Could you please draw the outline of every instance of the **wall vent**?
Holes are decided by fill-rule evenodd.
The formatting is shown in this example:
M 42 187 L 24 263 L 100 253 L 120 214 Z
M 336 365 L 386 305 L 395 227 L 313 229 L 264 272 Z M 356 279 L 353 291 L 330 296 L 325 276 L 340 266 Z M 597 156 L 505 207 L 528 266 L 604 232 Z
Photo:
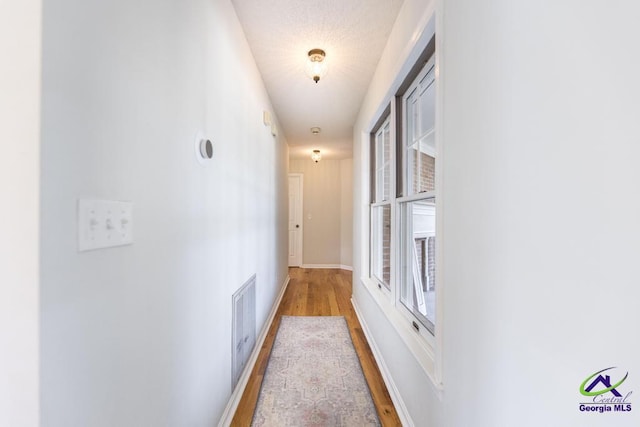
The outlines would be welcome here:
M 256 313 L 255 315 L 256 295 L 255 287 L 256 283 L 256 275 L 254 274 L 246 283 L 233 294 L 233 306 L 232 359 L 232 389 L 235 389 L 240 377 L 253 350 L 256 339 Z

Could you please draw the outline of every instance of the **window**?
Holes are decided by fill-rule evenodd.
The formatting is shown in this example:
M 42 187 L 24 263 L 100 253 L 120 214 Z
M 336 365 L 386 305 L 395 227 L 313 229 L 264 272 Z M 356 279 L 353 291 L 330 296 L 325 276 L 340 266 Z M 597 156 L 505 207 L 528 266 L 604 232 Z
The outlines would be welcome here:
M 390 248 L 391 234 L 391 153 L 390 120 L 387 112 L 387 116 L 378 129 L 373 132 L 371 144 L 372 160 L 371 186 L 372 190 L 371 211 L 371 276 L 388 289 L 390 289 L 391 266 L 390 262 L 391 252 Z
M 410 312 L 433 334 L 435 326 L 435 299 L 437 287 L 435 281 L 436 214 L 435 209 L 436 198 L 435 185 L 435 81 L 434 60 L 430 59 L 426 64 L 402 97 L 402 159 L 399 159 L 398 166 L 403 182 L 403 197 L 397 199 L 400 213 L 400 283 L 399 298 L 403 306 Z
M 429 28 L 419 45 L 422 51 L 415 60 L 408 58 L 388 93 L 384 110 L 372 123 L 369 133 L 369 182 L 370 186 L 369 209 L 369 274 L 362 281 L 380 309 L 381 314 L 394 326 L 396 331 L 437 388 L 441 390 L 442 326 L 439 322 L 441 301 L 438 295 L 442 288 L 439 278 L 441 226 L 438 219 L 442 198 L 438 191 L 441 186 L 440 155 L 440 136 L 436 134 L 436 117 L 437 99 L 435 18 L 431 19 Z
M 401 283 L 400 302 L 433 334 L 435 320 L 435 199 L 429 198 L 427 199 L 401 203 L 401 223 L 402 245 L 400 251 L 401 255 L 402 277 Z
M 394 100 L 381 115 L 370 134 L 371 154 L 370 184 L 371 189 L 370 280 L 381 289 L 386 289 L 385 298 L 394 312 L 410 322 L 429 347 L 433 346 L 436 328 L 436 297 L 438 290 L 436 279 L 436 197 L 436 119 L 435 38 L 432 38 L 421 55 L 397 89 Z
M 434 334 L 437 284 L 435 271 L 436 261 L 436 199 L 435 182 L 436 158 L 435 135 L 435 71 L 433 55 L 421 69 L 416 67 L 398 95 L 394 113 L 388 107 L 371 134 L 371 250 L 370 254 L 371 278 L 390 291 L 394 304 L 425 327 L 426 334 Z M 399 135 L 392 140 L 391 117 L 396 117 Z M 398 250 L 391 254 L 391 241 L 394 237 L 398 243 Z M 396 166 L 392 177 L 392 154 L 397 152 Z M 392 212 L 397 212 L 399 220 L 396 228 L 392 218 Z M 397 188 L 398 195 L 391 194 L 391 188 Z

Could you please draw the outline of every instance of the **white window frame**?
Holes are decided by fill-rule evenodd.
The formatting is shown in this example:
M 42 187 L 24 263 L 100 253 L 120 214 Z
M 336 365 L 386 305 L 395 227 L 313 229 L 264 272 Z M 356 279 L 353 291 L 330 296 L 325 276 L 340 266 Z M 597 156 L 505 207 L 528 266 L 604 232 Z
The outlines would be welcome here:
M 389 277 L 389 283 L 385 283 L 383 277 L 378 277 L 375 272 L 374 259 L 378 252 L 383 250 L 382 241 L 378 247 L 376 231 L 377 221 L 374 212 L 377 208 L 389 207 L 390 213 L 389 223 L 390 231 L 390 240 L 393 239 L 393 227 L 392 225 L 394 216 L 392 204 L 395 195 L 394 162 L 394 139 L 392 133 L 392 125 L 391 114 L 387 112 L 386 116 L 379 127 L 372 132 L 373 139 L 371 149 L 376 153 L 372 153 L 374 161 L 370 168 L 370 172 L 373 176 L 371 180 L 373 187 L 371 194 L 372 199 L 370 205 L 370 255 L 369 272 L 370 278 L 378 284 L 379 289 L 383 289 L 390 295 L 392 287 L 391 287 L 393 270 L 391 270 Z M 384 172 L 385 166 L 389 166 L 389 187 L 387 199 L 384 198 L 384 192 L 382 189 L 382 196 L 379 196 L 378 181 L 379 176 L 382 175 L 382 188 L 384 185 Z M 384 152 L 384 132 L 388 127 L 390 149 L 389 158 L 378 164 L 379 155 Z M 390 241 L 390 248 L 389 263 L 391 268 L 393 253 L 393 248 Z M 381 170 L 382 174 L 378 175 Z
M 443 317 L 442 313 L 443 299 L 441 291 L 436 301 L 436 321 L 434 333 L 418 334 L 412 324 L 415 318 L 401 303 L 398 288 L 400 266 L 398 254 L 399 244 L 397 237 L 400 226 L 399 202 L 406 202 L 416 198 L 423 198 L 423 194 L 416 196 L 402 196 L 391 203 L 391 287 L 390 291 L 371 278 L 369 265 L 371 245 L 362 254 L 363 265 L 367 266 L 360 281 L 381 310 L 382 314 L 397 333 L 431 381 L 435 391 L 440 395 L 443 391 L 442 372 Z M 392 158 L 392 181 L 391 185 L 392 195 L 396 195 L 398 174 L 396 170 L 399 166 L 396 161 L 397 125 L 402 125 L 398 117 L 402 94 L 407 93 L 408 79 L 415 80 L 417 63 L 424 63 L 427 54 L 435 58 L 435 79 L 436 91 L 435 110 L 436 114 L 435 129 L 441 129 L 443 104 L 440 89 L 442 83 L 438 68 L 438 62 L 441 55 L 437 54 L 442 38 L 435 39 L 436 15 L 432 11 L 426 14 L 430 17 L 424 30 L 407 56 L 399 72 L 373 117 L 368 128 L 370 132 L 361 134 L 364 147 L 363 155 L 366 160 L 371 154 L 371 136 L 390 107 L 392 146 L 391 154 Z M 443 279 L 442 262 L 442 198 L 442 162 L 443 156 L 441 148 L 442 140 L 442 131 L 435 134 L 435 193 L 440 194 L 436 201 L 436 247 L 435 259 L 436 265 L 435 278 L 437 286 L 442 290 Z M 367 218 L 363 223 L 366 240 L 371 238 L 371 227 L 370 200 L 367 202 Z M 371 166 L 366 167 L 367 175 L 371 174 Z M 369 186 L 372 181 L 368 179 Z M 436 22 L 441 22 L 439 17 Z
M 413 202 L 433 199 L 437 204 L 437 200 L 432 196 L 425 197 L 404 197 L 397 200 L 398 220 L 398 241 L 399 249 L 395 255 L 397 256 L 398 276 L 396 283 L 398 297 L 396 303 L 396 307 L 408 321 L 417 323 L 414 327 L 423 339 L 431 345 L 434 345 L 435 328 L 437 322 L 432 322 L 425 316 L 415 313 L 402 302 L 403 295 L 407 295 L 411 289 L 405 289 L 404 277 L 407 276 L 415 280 L 414 261 L 413 256 L 415 248 L 415 240 L 416 235 L 413 232 L 409 237 L 407 228 L 413 225 L 408 221 L 403 224 L 406 214 L 407 205 Z M 426 237 L 436 236 L 436 248 L 437 246 L 437 233 L 422 233 L 421 236 Z M 436 311 L 438 295 L 436 286 Z
M 415 91 L 419 90 L 421 83 L 429 74 L 433 74 L 425 89 L 436 85 L 435 72 L 435 54 L 425 64 L 406 90 L 401 99 L 402 110 L 401 121 L 403 140 L 395 143 L 401 145 L 402 154 L 400 175 L 402 176 L 403 183 L 402 196 L 395 200 L 398 213 L 398 230 L 397 237 L 400 249 L 395 254 L 398 260 L 397 279 L 398 294 L 396 306 L 412 324 L 416 330 L 431 346 L 435 345 L 435 336 L 437 316 L 434 323 L 425 317 L 415 313 L 403 303 L 402 297 L 409 292 L 405 287 L 408 281 L 413 282 L 413 258 L 405 254 L 412 254 L 413 240 L 413 234 L 409 237 L 407 227 L 412 224 L 407 218 L 406 210 L 409 204 L 417 201 L 433 199 L 438 204 L 437 190 L 418 192 L 414 192 L 412 185 L 413 177 L 409 175 L 410 168 L 409 159 L 409 149 L 408 132 L 406 128 L 409 124 L 408 110 L 407 105 L 409 99 Z M 436 277 L 436 317 L 439 295 L 439 283 Z M 425 135 L 435 134 L 435 120 L 434 128 L 427 131 Z M 436 152 L 432 150 L 433 157 L 437 160 Z M 436 247 L 438 247 L 438 237 L 436 231 Z M 438 265 L 438 257 L 436 249 L 436 265 Z M 436 223 L 438 223 L 438 218 L 436 209 Z M 433 180 L 438 181 L 436 175 Z M 435 171 L 439 170 L 436 164 Z

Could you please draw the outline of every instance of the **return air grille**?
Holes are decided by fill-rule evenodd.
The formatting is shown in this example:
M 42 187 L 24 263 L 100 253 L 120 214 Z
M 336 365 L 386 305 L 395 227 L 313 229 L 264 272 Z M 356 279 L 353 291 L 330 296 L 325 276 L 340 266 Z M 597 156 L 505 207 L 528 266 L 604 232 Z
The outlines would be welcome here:
M 233 316 L 232 351 L 232 389 L 235 389 L 239 379 L 254 348 L 256 339 L 256 313 L 255 315 L 256 293 L 255 289 L 256 283 L 256 275 L 254 275 L 233 294 Z

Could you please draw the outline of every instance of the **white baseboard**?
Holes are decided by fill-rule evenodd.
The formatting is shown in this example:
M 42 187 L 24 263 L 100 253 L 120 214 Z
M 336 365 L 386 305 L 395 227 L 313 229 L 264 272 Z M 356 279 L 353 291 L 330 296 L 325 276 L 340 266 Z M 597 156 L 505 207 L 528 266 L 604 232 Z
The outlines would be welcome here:
M 314 269 L 342 269 L 350 271 L 354 271 L 353 270 L 352 266 L 348 266 L 340 264 L 304 264 L 300 266 L 301 268 Z
M 290 280 L 290 276 L 287 276 L 273 305 L 254 347 L 253 351 L 248 360 L 244 370 L 240 377 L 237 385 L 230 397 L 229 401 L 218 424 L 218 427 L 229 427 L 243 394 L 259 354 L 268 332 L 277 312 L 279 306 Z
M 394 382 L 389 370 L 375 341 L 370 331 L 366 322 L 363 317 L 355 300 L 352 297 L 351 301 L 360 324 L 371 349 L 377 364 L 380 369 L 383 380 L 388 390 L 401 422 L 404 427 L 416 427 L 401 396 L 399 391 Z

